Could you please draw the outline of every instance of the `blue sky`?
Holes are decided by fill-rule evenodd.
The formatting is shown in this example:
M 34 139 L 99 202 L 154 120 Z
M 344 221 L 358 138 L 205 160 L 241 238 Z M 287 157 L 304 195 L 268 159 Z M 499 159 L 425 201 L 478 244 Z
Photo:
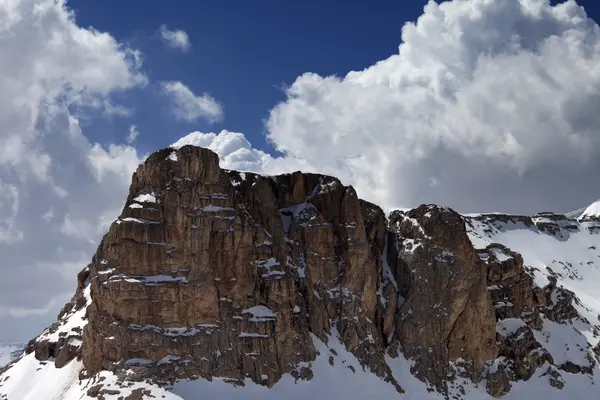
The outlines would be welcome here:
M 219 123 L 211 124 L 201 121 L 183 124 L 164 117 L 164 107 L 157 98 L 147 95 L 147 90 L 156 90 L 154 84 L 123 102 L 136 110 L 135 121 L 142 133 L 138 146 L 141 151 L 150 151 L 172 143 L 189 130 L 214 131 L 225 129 L 243 133 L 255 148 L 274 153 L 274 149 L 265 139 L 264 121 L 270 109 L 285 97 L 279 87 L 290 84 L 303 72 L 314 72 L 323 76 L 332 75 L 344 76 L 348 71 L 364 69 L 396 52 L 401 39 L 401 29 L 405 22 L 414 21 L 421 15 L 427 0 L 394 1 L 388 0 L 338 2 L 334 0 L 282 1 L 250 1 L 239 0 L 209 1 L 179 0 L 166 4 L 162 2 L 138 0 L 127 1 L 111 0 L 96 2 L 85 0 L 72 0 L 68 3 L 76 12 L 78 24 L 109 32 L 120 41 L 128 42 L 143 52 L 148 74 L 152 80 L 180 80 L 196 93 L 207 92 L 220 101 L 225 108 L 225 119 Z M 161 24 L 186 31 L 192 43 L 192 51 L 184 54 L 161 45 L 157 29 Z M 114 141 L 127 130 L 129 121 L 117 119 L 108 121 L 95 121 L 96 126 L 87 133 L 100 142 Z M 599 16 L 600 4 L 595 0 L 579 0 L 578 4 L 584 6 L 590 18 Z M 552 0 L 552 5 L 562 1 Z
M 364 69 L 396 52 L 401 39 L 401 29 L 404 23 L 417 20 L 428 0 L 393 1 L 387 0 L 341 2 L 334 0 L 310 0 L 302 2 L 261 0 L 250 2 L 242 0 L 208 1 L 178 0 L 168 4 L 141 0 L 92 2 L 85 0 L 72 0 L 68 3 L 75 12 L 79 24 L 108 32 L 120 41 L 129 43 L 143 52 L 147 73 L 152 81 L 180 80 L 196 93 L 208 92 L 224 106 L 225 118 L 217 123 L 210 124 L 205 121 L 183 123 L 167 118 L 164 103 L 147 92 L 159 90 L 155 84 L 124 97 L 121 102 L 136 111 L 132 119 L 98 119 L 86 132 L 89 137 L 102 143 L 114 142 L 127 131 L 129 124 L 135 122 L 142 134 L 138 143 L 140 151 L 149 152 L 172 143 L 190 130 L 219 132 L 222 128 L 243 133 L 255 148 L 274 154 L 275 150 L 265 139 L 264 121 L 272 107 L 285 98 L 280 86 L 291 84 L 303 72 L 315 72 L 322 76 L 334 75 L 343 76 L 350 71 Z M 161 45 L 157 25 L 186 31 L 192 43 L 192 51 L 184 53 Z M 600 4 L 595 0 L 578 0 L 592 19 L 600 16 Z M 552 0 L 552 5 L 563 2 Z
M 222 167 L 271 174 L 300 170 L 330 174 L 355 187 L 359 196 L 388 209 L 434 203 L 452 207 L 461 212 L 499 212 L 530 214 L 540 211 L 566 212 L 586 206 L 600 197 L 597 175 L 600 168 L 600 30 L 600 4 L 595 0 L 548 2 L 544 0 L 453 0 L 440 3 L 419 1 L 217 1 L 160 1 L 16 0 L 0 3 L 0 127 L 0 251 L 4 257 L 0 267 L 0 327 L 0 341 L 26 340 L 49 323 L 73 291 L 74 277 L 89 261 L 100 240 L 121 210 L 133 172 L 147 154 L 181 139 L 219 153 Z M 186 32 L 192 47 L 187 51 L 170 47 L 162 38 L 161 26 Z M 126 140 L 131 125 L 136 125 L 140 136 L 130 144 Z M 223 119 L 211 124 L 208 117 L 221 115 L 212 98 L 223 107 Z M 129 115 L 116 115 L 113 107 L 126 107 Z M 136 51 L 144 58 L 141 66 L 131 60 Z M 185 95 L 184 102 L 164 93 Z
M 302 2 L 284 1 L 203 1 L 181 0 L 169 3 L 134 0 L 125 2 L 114 0 L 99 2 L 73 0 L 68 3 L 76 12 L 78 23 L 83 26 L 91 25 L 100 30 L 109 32 L 120 41 L 126 41 L 143 52 L 148 74 L 152 80 L 181 80 L 196 93 L 208 92 L 224 105 L 225 117 L 221 123 L 211 124 L 201 121 L 190 124 L 182 124 L 165 117 L 160 100 L 146 94 L 154 85 L 126 99 L 125 104 L 137 110 L 133 119 L 141 131 L 140 144 L 144 152 L 170 144 L 190 130 L 217 131 L 224 129 L 243 132 L 255 148 L 274 152 L 264 139 L 264 120 L 273 106 L 285 98 L 280 85 L 290 84 L 304 72 L 315 72 L 321 75 L 344 75 L 351 70 L 361 70 L 396 52 L 401 39 L 401 28 L 405 21 L 415 20 L 423 11 L 425 0 L 397 1 L 363 1 L 347 2 L 310 0 Z M 192 43 L 192 51 L 185 53 L 163 46 L 156 28 L 162 24 L 186 31 Z M 97 124 L 89 135 L 100 141 L 114 141 L 128 129 L 128 120 L 114 119 L 103 129 Z M 106 124 L 110 121 L 93 121 Z

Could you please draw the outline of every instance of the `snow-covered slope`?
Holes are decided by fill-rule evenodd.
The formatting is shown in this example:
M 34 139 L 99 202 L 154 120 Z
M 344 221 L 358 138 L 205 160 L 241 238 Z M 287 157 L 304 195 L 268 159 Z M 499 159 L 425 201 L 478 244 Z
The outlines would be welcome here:
M 600 216 L 600 200 L 598 200 L 587 207 L 579 217 L 579 219 L 599 218 Z
M 534 268 L 534 281 L 540 288 L 548 284 L 550 275 L 557 278 L 558 284 L 574 292 L 581 302 L 577 307 L 579 312 L 592 323 L 598 325 L 600 312 L 600 292 L 598 288 L 600 281 L 600 221 L 586 220 L 580 222 L 555 216 L 538 215 L 531 218 L 521 217 L 512 218 L 508 215 L 504 218 L 497 215 L 483 215 L 479 217 L 467 217 L 470 239 L 476 248 L 483 248 L 492 243 L 500 243 L 523 256 L 524 264 Z M 600 339 L 591 337 L 592 345 L 597 344 Z
M 80 380 L 79 375 L 83 367 L 80 361 L 74 360 L 58 370 L 52 361 L 42 362 L 38 361 L 32 353 L 23 357 L 4 374 L 0 378 L 0 400 L 74 400 L 93 399 L 93 388 L 96 382 L 103 381 L 105 387 L 109 390 L 103 394 L 105 400 L 116 400 L 120 398 L 124 398 L 137 392 L 141 394 L 150 393 L 157 398 L 162 398 L 168 400 L 180 399 L 180 397 L 169 393 L 159 387 L 143 382 L 130 382 L 129 386 L 122 387 L 118 382 L 118 377 L 110 372 L 102 372 L 89 379 Z M 146 396 L 137 398 L 150 398 Z
M 371 398 L 375 399 L 442 400 L 445 396 L 428 391 L 426 386 L 410 374 L 411 363 L 401 356 L 395 359 L 386 358 L 395 376 L 407 393 L 401 395 L 390 385 L 368 371 L 364 371 L 355 357 L 345 349 L 336 336 L 332 336 L 327 345 L 313 337 L 320 355 L 312 364 L 314 378 L 308 381 L 296 380 L 289 374 L 270 389 L 247 380 L 244 387 L 235 386 L 217 377 L 211 382 L 202 379 L 191 381 L 181 381 L 166 389 L 146 382 L 128 382 L 124 385 L 118 376 L 105 371 L 89 379 L 79 380 L 79 374 L 83 367 L 80 361 L 74 360 L 61 369 L 55 368 L 53 362 L 40 362 L 31 354 L 25 356 L 0 379 L 0 400 L 90 400 L 95 398 L 93 389 L 98 382 L 102 382 L 106 390 L 103 394 L 106 400 L 115 400 L 135 394 L 144 394 L 167 400 L 192 400 L 215 399 L 242 400 L 288 400 L 342 398 L 348 400 Z M 529 381 L 516 383 L 504 399 L 543 398 L 547 400 L 558 400 L 568 398 L 597 398 L 600 393 L 600 382 L 593 376 L 578 374 L 563 374 L 566 382 L 564 389 L 558 390 L 549 386 L 544 365 Z M 464 398 L 472 400 L 491 400 L 485 389 L 485 381 L 475 385 L 465 381 L 458 381 L 453 391 L 457 394 L 464 390 Z
M 600 221 L 590 220 L 577 221 L 552 215 L 539 215 L 531 218 L 491 214 L 465 216 L 470 238 L 476 248 L 484 248 L 492 243 L 500 243 L 522 255 L 526 266 L 531 267 L 535 284 L 542 288 L 556 278 L 557 285 L 573 291 L 577 297 L 574 306 L 581 317 L 564 324 L 553 322 L 542 316 L 543 328 L 535 332 L 535 337 L 551 354 L 556 365 L 571 363 L 581 366 L 589 366 L 592 373 L 570 373 L 561 369 L 560 378 L 565 387 L 559 390 L 549 384 L 548 364 L 540 366 L 529 380 L 513 383 L 512 390 L 502 398 L 511 399 L 542 398 L 549 400 L 571 398 L 600 398 L 600 369 L 592 363 L 593 348 L 600 340 L 600 292 L 597 288 L 600 283 Z M 444 399 L 442 395 L 432 392 L 410 373 L 411 362 L 401 355 L 395 359 L 385 357 L 394 376 L 407 393 L 400 395 L 393 386 L 363 368 L 355 356 L 346 350 L 334 331 L 326 344 L 313 336 L 312 340 L 319 352 L 317 359 L 310 364 L 314 375 L 310 380 L 296 380 L 289 374 L 269 389 L 246 380 L 243 387 L 231 385 L 225 379 L 178 381 L 172 387 L 162 388 L 147 382 L 127 382 L 127 373 L 122 377 L 106 371 L 81 380 L 82 363 L 76 359 L 57 370 L 52 360 L 39 362 L 32 354 L 24 355 L 0 377 L 0 400 L 68 400 L 97 398 L 98 383 L 103 382 L 102 393 L 105 399 L 149 398 L 150 393 L 155 398 L 196 400 L 218 398 L 234 400 L 331 398 L 358 399 Z M 65 332 L 82 329 L 87 322 L 83 308 L 64 315 L 57 332 L 44 331 L 42 338 L 55 341 Z M 454 385 L 450 392 L 470 400 L 492 399 L 487 393 L 485 379 L 477 384 L 459 380 Z M 525 323 L 519 320 L 511 319 L 499 322 L 498 329 L 513 329 Z M 83 292 L 89 305 L 89 289 Z M 496 363 L 490 363 L 490 368 L 495 368 Z
M 586 207 L 566 213 L 564 214 L 569 218 L 582 220 L 585 219 L 600 218 L 600 200 L 597 201 Z

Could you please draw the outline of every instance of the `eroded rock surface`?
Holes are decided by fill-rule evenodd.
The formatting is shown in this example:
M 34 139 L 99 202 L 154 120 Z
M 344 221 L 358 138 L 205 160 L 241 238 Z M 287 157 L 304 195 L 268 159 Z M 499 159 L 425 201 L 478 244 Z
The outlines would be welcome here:
M 91 265 L 93 303 L 88 310 L 89 321 L 84 333 L 83 361 L 90 371 L 129 365 L 145 365 L 151 375 L 164 377 L 219 376 L 240 380 L 249 377 L 256 382 L 271 385 L 283 375 L 316 358 L 311 333 L 325 341 L 331 333 L 338 332 L 344 344 L 379 375 L 396 384 L 383 360 L 384 334 L 391 331 L 390 305 L 383 310 L 378 306 L 378 282 L 382 282 L 382 254 L 387 240 L 384 214 L 378 207 L 359 200 L 353 188 L 344 186 L 336 178 L 301 173 L 272 177 L 226 171 L 219 168 L 217 156 L 208 150 L 187 146 L 176 151 L 169 149 L 153 154 L 134 174 L 129 197 L 121 215 L 104 238 Z M 392 302 L 393 292 L 385 295 Z

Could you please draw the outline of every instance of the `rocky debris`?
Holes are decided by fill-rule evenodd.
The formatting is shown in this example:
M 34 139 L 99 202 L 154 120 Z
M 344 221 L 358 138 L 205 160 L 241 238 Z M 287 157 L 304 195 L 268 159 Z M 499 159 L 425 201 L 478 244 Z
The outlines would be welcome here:
M 517 380 L 514 371 L 514 362 L 502 356 L 497 359 L 488 363 L 486 374 L 486 391 L 493 397 L 500 397 L 509 391 L 512 386 L 511 382 Z
M 100 400 L 106 400 L 114 398 L 122 393 L 120 390 L 116 389 L 105 388 L 103 384 L 97 384 L 93 386 L 86 392 L 87 396 Z M 136 388 L 131 391 L 131 393 L 126 396 L 122 395 L 117 398 L 124 400 L 142 400 L 157 397 L 152 394 L 150 390 L 142 388 Z
M 550 365 L 545 373 L 540 376 L 548 376 L 548 381 L 551 386 L 555 388 L 560 390 L 564 388 L 565 384 L 565 383 L 560 373 L 556 367 L 552 365 Z
M 498 320 L 509 318 L 514 318 L 533 311 L 534 306 L 533 291 L 532 293 L 533 280 L 531 276 L 525 272 L 521 255 L 510 250 L 504 246 L 499 244 L 491 244 L 484 250 L 478 252 L 478 256 L 487 266 L 487 284 L 491 297 L 494 311 Z
M 546 349 L 536 340 L 532 330 L 527 326 L 523 326 L 505 336 L 499 333 L 498 337 L 500 345 L 500 355 L 511 361 L 515 380 L 528 380 L 538 368 L 546 363 L 553 364 L 553 359 Z
M 487 291 L 487 266 L 480 261 L 467 235 L 464 222 L 460 215 L 450 209 L 424 205 L 407 213 L 393 212 L 390 216 L 390 229 L 397 235 L 398 249 L 396 267 L 399 280 L 405 284 L 400 293 L 405 299 L 397 314 L 395 337 L 406 357 L 416 361 L 411 372 L 438 388 L 444 389 L 450 370 L 450 362 L 460 359 L 467 364 L 465 370 L 470 379 L 477 380 L 481 376 L 486 360 L 495 359 L 497 355 L 495 320 L 489 295 Z
M 549 280 L 549 284 L 544 288 L 545 298 L 540 305 L 540 309 L 547 318 L 551 321 L 559 323 L 563 323 L 573 319 L 579 319 L 580 317 L 573 304 L 577 299 L 574 293 L 562 287 L 556 286 L 556 278 L 550 276 Z

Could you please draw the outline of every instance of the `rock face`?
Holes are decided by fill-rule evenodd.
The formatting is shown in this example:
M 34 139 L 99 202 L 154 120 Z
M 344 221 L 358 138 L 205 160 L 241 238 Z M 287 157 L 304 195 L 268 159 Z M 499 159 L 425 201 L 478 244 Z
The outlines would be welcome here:
M 154 152 L 134 173 L 128 198 L 119 218 L 110 226 L 89 266 L 79 274 L 77 293 L 61 312 L 59 321 L 30 343 L 27 350 L 41 360 L 53 359 L 59 369 L 75 357 L 82 359 L 87 377 L 106 369 L 126 379 L 150 379 L 159 383 L 172 383 L 176 380 L 221 377 L 241 386 L 246 378 L 270 387 L 288 372 L 297 379 L 312 379 L 311 361 L 316 358 L 315 340 L 326 342 L 334 335 L 357 357 L 363 366 L 403 392 L 386 361 L 386 356 L 408 358 L 414 362 L 410 372 L 436 390 L 447 393 L 454 378 L 486 379 L 488 392 L 495 397 L 507 393 L 513 381 L 530 379 L 537 368 L 544 368 L 551 386 L 563 388 L 560 369 L 572 373 L 589 373 L 595 363 L 590 355 L 585 363 L 556 362 L 540 341 L 540 333 L 545 324 L 590 323 L 577 314 L 575 294 L 557 285 L 554 278 L 544 287 L 536 287 L 522 256 L 499 243 L 475 250 L 473 224 L 485 224 L 477 235 L 491 234 L 512 221 L 528 228 L 538 226 L 550 235 L 579 230 L 570 220 L 543 214 L 536 218 L 499 216 L 464 217 L 450 209 L 427 204 L 407 212 L 393 211 L 387 219 L 380 207 L 359 199 L 354 189 L 329 176 L 299 173 L 268 177 L 220 169 L 217 155 L 203 148 L 188 146 Z M 110 390 L 97 382 L 87 394 L 100 398 Z
M 460 215 L 451 210 L 434 206 L 422 206 L 407 213 L 395 212 L 390 217 L 390 229 L 397 235 L 398 249 L 396 264 L 401 271 L 398 275 L 405 287 L 401 294 L 405 299 L 396 317 L 396 337 L 405 356 L 416 360 L 412 373 L 424 378 L 438 388 L 444 386 L 451 371 L 450 362 L 460 359 L 467 375 L 474 380 L 480 379 L 486 360 L 497 358 L 495 318 L 492 309 L 491 299 L 487 289 L 487 265 L 481 262 L 467 235 L 465 225 Z
M 344 186 L 336 178 L 298 173 L 270 178 L 221 170 L 215 153 L 187 145 L 177 151 L 168 149 L 153 154 L 134 174 L 129 197 L 121 215 L 104 238 L 90 266 L 92 303 L 88 310 L 89 322 L 84 331 L 83 362 L 90 372 L 133 364 L 146 365 L 150 375 L 162 377 L 191 376 L 223 376 L 238 380 L 248 377 L 257 382 L 272 386 L 284 373 L 296 371 L 299 364 L 316 358 L 311 334 L 323 339 L 336 331 L 349 349 L 366 362 L 381 376 L 393 381 L 383 357 L 384 329 L 391 330 L 392 318 L 379 315 L 377 292 L 382 275 L 382 255 L 386 239 L 385 218 L 380 208 L 359 200 L 353 188 Z

